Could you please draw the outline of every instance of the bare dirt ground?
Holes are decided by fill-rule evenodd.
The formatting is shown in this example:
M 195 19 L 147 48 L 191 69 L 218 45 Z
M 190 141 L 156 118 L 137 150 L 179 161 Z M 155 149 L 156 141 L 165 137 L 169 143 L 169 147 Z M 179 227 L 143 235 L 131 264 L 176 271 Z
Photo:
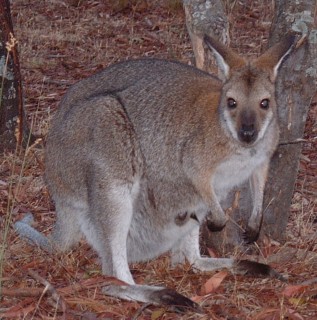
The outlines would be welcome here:
M 203 319 L 231 320 L 317 319 L 317 246 L 316 242 L 317 226 L 317 179 L 317 103 L 313 100 L 307 123 L 299 173 L 294 194 L 285 245 L 275 242 L 260 244 L 259 251 L 278 271 L 289 275 L 289 284 L 267 279 L 257 279 L 231 275 L 224 271 L 211 274 L 195 274 L 188 265 L 171 270 L 167 255 L 153 261 L 132 266 L 133 274 L 138 283 L 165 285 L 199 302 L 206 314 L 181 314 L 156 306 L 145 306 L 136 302 L 128 302 L 104 296 L 101 291 L 102 286 L 109 280 L 101 274 L 98 258 L 85 242 L 71 252 L 61 255 L 49 255 L 19 239 L 9 223 L 19 219 L 27 212 L 32 212 L 35 217 L 34 226 L 43 233 L 50 233 L 54 220 L 54 209 L 43 181 L 44 160 L 43 149 L 51 117 L 66 89 L 73 83 L 100 70 L 117 61 L 144 56 L 174 59 L 189 63 L 194 62 L 191 46 L 185 25 L 183 10 L 178 1 L 115 1 L 47 0 L 43 1 L 15 0 L 12 4 L 12 15 L 19 44 L 21 68 L 23 79 L 26 111 L 34 133 L 42 138 L 36 147 L 29 148 L 25 154 L 3 154 L 0 159 L 0 221 L 2 230 L 8 231 L 5 238 L 6 250 L 3 258 L 2 295 L 0 302 L 0 318 L 27 319 Z M 231 25 L 231 46 L 238 51 L 247 55 L 257 54 L 266 46 L 270 22 L 272 18 L 272 0 L 259 1 L 228 1 L 228 8 Z

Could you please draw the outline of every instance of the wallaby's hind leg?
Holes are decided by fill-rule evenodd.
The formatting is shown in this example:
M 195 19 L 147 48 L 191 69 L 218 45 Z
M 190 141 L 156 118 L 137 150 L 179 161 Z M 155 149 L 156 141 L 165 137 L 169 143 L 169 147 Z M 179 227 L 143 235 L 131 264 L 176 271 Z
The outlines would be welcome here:
M 127 239 L 133 212 L 134 200 L 139 191 L 139 184 L 143 170 L 143 159 L 133 127 L 121 103 L 114 96 L 99 96 L 83 101 L 82 122 L 87 120 L 86 110 L 93 105 L 92 112 L 88 118 L 91 129 L 87 132 L 89 144 L 87 145 L 86 158 L 83 164 L 86 171 L 85 177 L 88 207 L 87 214 L 80 216 L 80 227 L 89 242 L 97 252 L 102 261 L 103 274 L 114 276 L 126 282 L 133 284 L 134 282 L 128 266 L 127 255 Z
M 52 235 L 52 239 L 54 247 L 59 251 L 66 251 L 79 242 L 83 235 L 80 228 L 80 216 L 84 215 L 87 209 L 84 205 L 80 206 L 77 201 L 77 205 L 72 204 L 68 201 L 63 201 L 59 198 L 55 203 L 56 206 L 57 218 Z
M 85 216 L 81 217 L 81 229 L 88 241 L 97 252 L 102 262 L 102 269 L 104 274 L 116 277 L 121 280 L 131 284 L 135 284 L 129 269 L 127 257 L 127 239 L 133 212 L 133 189 L 138 189 L 137 182 L 132 185 L 123 184 L 119 182 L 115 184 L 98 178 L 90 185 L 91 193 L 89 196 L 89 214 Z
M 104 274 L 113 276 L 127 283 L 127 285 L 110 285 L 103 288 L 103 292 L 108 295 L 128 300 L 132 300 L 163 305 L 174 306 L 180 309 L 191 309 L 196 311 L 200 311 L 199 307 L 196 303 L 172 290 L 162 287 L 139 285 L 135 284 L 129 269 L 127 255 L 127 240 L 133 213 L 133 205 L 139 191 L 139 182 L 137 177 L 124 180 L 118 180 L 114 183 L 113 178 L 111 183 L 103 173 L 106 172 L 103 167 L 99 170 L 94 165 L 94 171 L 93 178 L 89 187 L 91 190 L 89 193 L 89 215 L 81 216 L 81 228 L 88 241 L 97 252 L 102 261 L 102 268 Z

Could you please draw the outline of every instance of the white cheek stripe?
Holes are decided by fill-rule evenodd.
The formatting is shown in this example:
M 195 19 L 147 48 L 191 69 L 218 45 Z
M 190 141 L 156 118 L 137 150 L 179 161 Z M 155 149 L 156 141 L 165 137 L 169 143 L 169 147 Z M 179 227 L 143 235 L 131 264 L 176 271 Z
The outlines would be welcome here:
M 257 140 L 258 141 L 263 138 L 268 127 L 271 122 L 271 121 L 273 117 L 273 112 L 271 111 L 270 110 L 267 114 L 266 118 L 259 132 Z
M 226 125 L 233 137 L 234 138 L 237 140 L 239 140 L 237 134 L 236 129 L 232 121 L 232 119 L 230 115 L 230 114 L 226 108 L 224 111 L 224 117 Z

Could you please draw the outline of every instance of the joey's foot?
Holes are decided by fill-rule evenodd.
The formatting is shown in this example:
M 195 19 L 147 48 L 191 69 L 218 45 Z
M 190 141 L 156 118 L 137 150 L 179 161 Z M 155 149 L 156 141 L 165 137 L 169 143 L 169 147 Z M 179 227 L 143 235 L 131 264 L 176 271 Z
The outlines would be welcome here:
M 242 237 L 245 243 L 247 244 L 251 244 L 257 241 L 259 237 L 259 230 L 257 230 L 247 227 L 245 231 L 243 232 Z
M 164 305 L 169 306 L 176 310 L 180 312 L 193 311 L 199 313 L 203 313 L 203 311 L 201 307 L 196 303 L 195 302 L 171 289 L 164 288 L 160 290 L 153 292 L 150 296 L 151 300 L 156 303 L 160 305 Z
M 281 281 L 287 281 L 287 279 L 282 275 L 269 266 L 269 265 L 261 263 L 248 260 L 236 260 L 234 268 L 234 272 L 238 274 L 248 275 L 256 277 L 259 276 L 270 278 L 275 278 Z

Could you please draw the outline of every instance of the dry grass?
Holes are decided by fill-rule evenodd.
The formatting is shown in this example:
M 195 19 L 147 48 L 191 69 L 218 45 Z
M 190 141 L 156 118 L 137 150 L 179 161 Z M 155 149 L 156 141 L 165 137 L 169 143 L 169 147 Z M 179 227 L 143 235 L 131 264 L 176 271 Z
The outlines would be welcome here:
M 317 207 L 317 185 L 316 181 L 317 163 L 316 115 L 317 111 L 316 101 L 313 101 L 306 129 L 305 143 L 293 201 L 290 222 L 287 229 L 287 242 L 283 245 L 273 242 L 264 243 L 260 248 L 263 256 L 280 271 L 289 274 L 291 284 L 307 282 L 296 288 L 273 280 L 227 276 L 216 291 L 204 296 L 201 301 L 206 314 L 176 314 L 163 308 L 153 306 L 143 309 L 141 304 L 134 302 L 125 302 L 102 295 L 101 286 L 109 280 L 101 275 L 98 258 L 84 241 L 73 251 L 60 256 L 50 256 L 18 239 L 15 233 L 10 228 L 4 260 L 4 271 L 2 279 L 4 294 L 0 304 L 0 318 L 27 319 L 137 319 L 253 319 L 261 320 L 282 319 L 314 319 L 317 315 L 317 284 L 311 280 L 317 277 L 316 217 Z M 117 61 L 142 56 L 153 56 L 191 62 L 193 57 L 184 22 L 184 15 L 177 1 L 117 1 L 122 6 L 114 8 L 110 6 L 111 1 L 54 0 L 37 2 L 17 0 L 11 4 L 16 33 L 19 43 L 26 107 L 29 118 L 34 120 L 34 131 L 45 139 L 51 116 L 69 85 Z M 42 148 L 30 148 L 26 156 L 6 155 L 0 157 L 0 222 L 2 228 L 5 224 L 10 187 L 15 200 L 12 210 L 12 220 L 16 221 L 29 210 L 35 214 L 35 227 L 45 233 L 49 233 L 54 220 L 54 209 L 42 179 L 44 166 Z M 231 24 L 232 46 L 247 55 L 258 53 L 265 47 L 271 15 L 271 1 L 261 1 L 249 1 L 244 5 L 239 1 L 227 1 Z M 168 255 L 156 260 L 132 266 L 133 274 L 137 282 L 152 284 L 163 284 L 193 298 L 201 293 L 202 287 L 212 274 L 195 274 L 188 265 L 174 269 L 170 268 Z M 45 280 L 51 284 L 55 290 L 50 290 Z M 42 296 L 44 288 L 49 291 Z M 30 272 L 32 268 L 36 274 Z

